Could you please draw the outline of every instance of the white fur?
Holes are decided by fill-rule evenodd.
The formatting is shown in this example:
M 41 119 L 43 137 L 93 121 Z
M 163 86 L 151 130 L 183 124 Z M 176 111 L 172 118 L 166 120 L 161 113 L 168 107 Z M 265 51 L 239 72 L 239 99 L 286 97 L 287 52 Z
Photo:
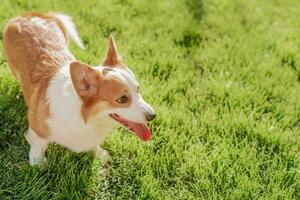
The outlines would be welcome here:
M 70 37 L 80 48 L 84 49 L 84 46 L 76 30 L 76 28 L 73 22 L 71 17 L 66 15 L 60 14 L 54 14 L 54 15 L 57 19 L 61 21 L 61 22 L 64 26 L 67 32 L 67 33 Z
M 96 116 L 91 118 L 88 123 L 85 123 L 81 115 L 81 111 L 82 101 L 76 92 L 71 81 L 69 69 L 69 65 L 66 65 L 55 75 L 50 83 L 47 94 L 48 96 L 51 117 L 48 121 L 48 125 L 51 132 L 50 135 L 49 141 L 58 143 L 70 149 L 75 152 L 81 152 L 90 150 L 98 145 L 103 143 L 107 135 L 117 123 L 108 116 Z
M 108 160 L 110 158 L 109 153 L 105 150 L 103 149 L 98 146 L 94 149 L 94 150 L 96 158 L 103 160 Z
M 44 139 L 40 137 L 29 127 L 27 134 L 25 135 L 26 139 L 30 145 L 29 161 L 30 165 L 34 165 L 39 163 L 43 161 L 44 159 L 44 154 L 48 146 L 49 142 L 47 139 Z

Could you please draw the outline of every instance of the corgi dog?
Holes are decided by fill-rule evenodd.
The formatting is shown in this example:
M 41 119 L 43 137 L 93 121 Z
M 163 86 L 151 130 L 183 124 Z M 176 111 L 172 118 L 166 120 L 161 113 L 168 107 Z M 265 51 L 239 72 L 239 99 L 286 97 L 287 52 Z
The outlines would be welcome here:
M 28 110 L 28 131 L 25 136 L 30 145 L 29 162 L 32 165 L 39 163 L 45 159 L 45 151 L 50 143 L 57 143 L 75 152 L 86 152 L 94 149 L 97 155 L 102 158 L 108 156 L 107 152 L 99 147 L 104 141 L 109 132 L 118 124 L 122 125 L 132 131 L 141 139 L 146 141 L 150 139 L 151 132 L 146 123 L 154 119 L 156 115 L 152 107 L 144 100 L 139 92 L 139 85 L 132 71 L 123 62 L 118 52 L 114 38 L 110 35 L 107 54 L 100 66 L 93 67 L 88 64 L 76 60 L 68 48 L 69 40 L 73 40 L 79 47 L 84 48 L 75 26 L 70 17 L 62 14 L 52 13 L 43 14 L 37 13 L 27 13 L 12 19 L 6 24 L 3 34 L 4 51 L 8 64 L 16 79 L 20 82 L 21 88 Z

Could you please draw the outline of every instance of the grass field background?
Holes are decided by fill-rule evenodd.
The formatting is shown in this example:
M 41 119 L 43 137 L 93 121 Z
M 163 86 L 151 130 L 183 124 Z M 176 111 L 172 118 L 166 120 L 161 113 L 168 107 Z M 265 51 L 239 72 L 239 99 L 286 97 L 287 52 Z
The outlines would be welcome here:
M 94 160 L 91 153 L 75 154 L 57 145 L 52 145 L 47 153 L 47 162 L 37 167 L 30 167 L 28 163 L 29 146 L 23 136 L 27 128 L 26 108 L 17 82 L 13 79 L 1 50 L 0 61 L 0 199 L 300 199 L 300 0 L 251 0 L 247 1 L 235 0 L 189 0 L 167 1 L 111 0 L 107 1 L 89 0 L 52 0 L 48 1 L 32 0 L 2 0 L 0 6 L 0 26 L 1 30 L 8 19 L 25 11 L 58 11 L 72 16 L 82 39 L 86 46 L 86 50 L 81 50 L 72 43 L 70 47 L 77 59 L 93 65 L 99 65 L 106 52 L 108 34 L 113 33 L 123 58 L 135 73 L 141 84 L 141 91 L 145 98 L 156 109 L 157 117 L 150 125 L 153 133 L 150 143 L 144 143 L 122 128 L 115 129 L 103 146 L 111 154 L 111 161 L 107 164 Z M 106 175 L 101 174 L 106 168 Z

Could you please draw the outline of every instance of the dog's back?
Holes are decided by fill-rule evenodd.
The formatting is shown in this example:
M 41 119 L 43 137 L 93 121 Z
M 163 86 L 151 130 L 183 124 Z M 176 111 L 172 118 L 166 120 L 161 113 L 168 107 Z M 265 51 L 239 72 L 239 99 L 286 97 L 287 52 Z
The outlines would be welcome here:
M 37 82 L 40 87 L 40 82 L 48 82 L 51 77 L 55 74 L 59 66 L 72 59 L 71 55 L 66 51 L 67 47 L 67 37 L 62 24 L 55 18 L 49 15 L 44 15 L 33 13 L 11 19 L 6 26 L 3 35 L 4 49 L 8 63 L 15 76 L 21 83 L 26 102 L 29 103 L 31 95 Z

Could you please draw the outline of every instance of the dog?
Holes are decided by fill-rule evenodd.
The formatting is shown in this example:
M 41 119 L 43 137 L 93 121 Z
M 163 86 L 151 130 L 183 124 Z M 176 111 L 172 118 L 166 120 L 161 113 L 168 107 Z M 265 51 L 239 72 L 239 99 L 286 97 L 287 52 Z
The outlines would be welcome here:
M 93 67 L 88 64 L 76 60 L 68 48 L 69 39 L 73 41 L 80 47 L 84 48 L 71 17 L 58 13 L 27 13 L 11 19 L 6 25 L 3 34 L 4 52 L 9 66 L 16 79 L 20 82 L 21 88 L 28 110 L 28 121 L 29 127 L 25 137 L 30 145 L 29 160 L 30 165 L 38 164 L 45 159 L 45 152 L 50 143 L 56 143 L 69 149 L 74 152 L 86 152 L 94 149 L 97 155 L 104 159 L 108 156 L 107 152 L 100 147 L 111 130 L 118 124 L 122 125 L 132 131 L 141 139 L 146 141 L 150 139 L 151 132 L 146 123 L 154 119 L 156 115 L 153 109 L 143 98 L 139 92 L 139 85 L 133 73 L 121 59 L 113 36 L 109 36 L 108 50 L 103 62 L 100 66 Z

